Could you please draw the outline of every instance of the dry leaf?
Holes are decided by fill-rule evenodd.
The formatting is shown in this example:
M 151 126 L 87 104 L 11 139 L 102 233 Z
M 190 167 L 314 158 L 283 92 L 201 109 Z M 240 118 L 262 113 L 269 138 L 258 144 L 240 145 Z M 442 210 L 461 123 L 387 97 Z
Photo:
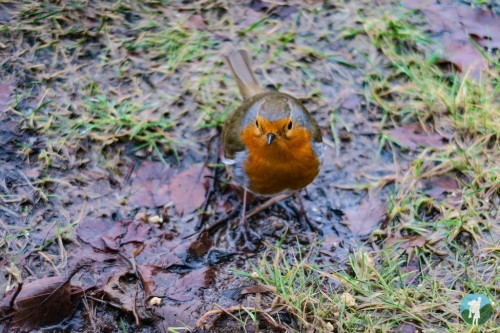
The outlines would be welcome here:
M 11 85 L 7 83 L 0 83 L 0 113 L 7 110 L 7 109 L 12 101 L 11 96 L 13 92 L 13 89 Z
M 392 331 L 395 333 L 415 333 L 417 332 L 416 328 L 413 324 L 409 323 L 404 323 L 402 324 L 401 324 Z
M 166 204 L 170 201 L 170 197 L 168 194 L 168 179 L 169 175 L 168 170 L 168 166 L 160 162 L 144 161 L 132 176 L 131 194 L 128 202 L 133 205 L 144 207 L 152 208 L 164 206 Z
M 422 128 L 418 125 L 414 124 L 407 124 L 400 127 L 389 130 L 387 134 L 394 139 L 397 143 L 410 149 L 411 150 L 416 150 L 421 146 L 442 147 L 447 139 L 440 135 L 436 133 L 428 133 L 424 132 Z
M 453 178 L 448 176 L 438 176 L 425 181 L 423 184 L 424 188 L 424 193 L 434 199 L 438 201 L 444 201 L 448 204 L 456 207 L 462 205 L 463 200 L 461 191 L 457 181 Z
M 10 328 L 14 330 L 29 331 L 52 325 L 58 324 L 68 316 L 72 312 L 71 295 L 71 286 L 67 278 L 62 276 L 56 277 L 42 278 L 21 286 L 21 290 L 13 302 L 13 312 L 11 312 L 12 319 Z M 0 301 L 0 313 L 5 313 L 8 306 L 12 303 L 12 299 L 15 295 L 15 291 L 13 291 Z
M 203 204 L 208 186 L 206 176 L 210 176 L 210 171 L 202 164 L 196 164 L 175 176 L 170 185 L 170 195 L 175 204 L 175 208 L 178 214 L 189 213 L 199 208 Z
M 205 22 L 202 16 L 198 14 L 194 14 L 196 15 L 192 15 L 188 20 L 185 25 L 187 28 L 199 30 L 207 30 L 208 27 Z
M 266 286 L 261 284 L 256 284 L 258 285 L 249 286 L 242 288 L 240 292 L 241 295 L 251 294 L 266 293 L 270 292 L 273 290 Z
M 215 278 L 215 270 L 210 267 L 202 267 L 202 268 L 194 270 L 186 274 L 180 278 L 169 288 L 167 292 L 167 296 L 171 299 L 179 301 L 187 301 L 192 300 L 194 297 L 195 299 L 196 291 L 202 288 L 208 288 L 213 282 Z
M 382 204 L 379 198 L 371 197 L 371 198 L 363 200 L 358 206 L 349 208 L 344 210 L 344 214 L 342 222 L 343 224 L 347 225 L 351 232 L 356 235 L 367 235 L 371 233 L 372 229 L 386 218 L 387 211 L 386 206 Z
M 391 235 L 386 239 L 385 246 L 390 246 L 394 245 L 404 250 L 417 247 L 422 247 L 424 246 L 426 242 L 426 238 L 422 236 L 419 235 L 415 236 L 402 236 L 402 237 Z
M 440 38 L 443 36 L 446 38 L 443 42 L 443 61 L 453 63 L 460 71 L 465 72 L 471 70 L 471 77 L 479 77 L 482 71 L 488 68 L 488 62 L 471 41 L 472 38 L 477 44 L 483 47 L 493 49 L 500 48 L 500 17 L 494 15 L 492 12 L 484 10 L 461 5 L 455 3 L 449 4 L 439 4 L 435 1 L 418 2 L 418 1 L 405 0 L 404 2 L 407 7 L 422 10 L 427 20 L 431 33 Z

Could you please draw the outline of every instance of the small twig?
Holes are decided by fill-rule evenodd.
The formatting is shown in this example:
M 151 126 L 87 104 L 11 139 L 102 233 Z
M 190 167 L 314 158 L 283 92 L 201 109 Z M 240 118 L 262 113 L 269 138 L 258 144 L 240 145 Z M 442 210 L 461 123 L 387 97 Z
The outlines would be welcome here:
M 9 306 L 10 308 L 14 308 L 14 303 L 22 289 L 24 283 L 20 282 L 10 302 L 9 301 Z
M 121 187 L 124 187 L 128 182 L 131 176 L 131 175 L 135 168 L 138 162 L 136 160 L 131 167 L 129 169 L 127 173 L 125 178 L 124 179 L 122 185 L 121 183 Z

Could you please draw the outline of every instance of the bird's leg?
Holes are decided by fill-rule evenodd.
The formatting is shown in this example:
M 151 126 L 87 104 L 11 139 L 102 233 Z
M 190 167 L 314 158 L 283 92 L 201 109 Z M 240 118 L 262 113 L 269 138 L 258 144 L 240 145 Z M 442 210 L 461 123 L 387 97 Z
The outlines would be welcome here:
M 243 200 L 243 204 L 241 216 L 238 227 L 237 226 L 235 238 L 230 242 L 236 247 L 238 241 L 243 238 L 244 243 L 243 248 L 250 250 L 254 250 L 257 248 L 251 243 L 250 235 L 259 240 L 261 239 L 260 235 L 251 229 L 248 221 L 246 213 L 247 197 L 247 191 L 244 187 Z
M 301 217 L 303 217 L 307 224 L 311 229 L 312 231 L 316 232 L 320 235 L 324 234 L 323 233 L 322 229 L 314 222 L 310 220 L 305 209 L 301 196 L 299 192 L 295 192 L 295 195 L 298 200 L 300 205 L 300 209 Z

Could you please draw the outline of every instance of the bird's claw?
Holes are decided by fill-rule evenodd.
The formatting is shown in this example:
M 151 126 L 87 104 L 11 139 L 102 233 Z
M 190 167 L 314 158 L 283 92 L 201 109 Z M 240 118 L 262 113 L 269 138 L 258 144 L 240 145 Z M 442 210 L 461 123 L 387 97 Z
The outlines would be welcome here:
M 239 224 L 237 228 L 234 231 L 234 237 L 230 240 L 231 247 L 236 248 L 238 244 L 242 239 L 243 242 L 242 249 L 254 251 L 258 248 L 254 245 L 253 241 L 261 241 L 261 236 L 256 232 L 250 228 L 248 223 L 249 222 L 245 221 Z

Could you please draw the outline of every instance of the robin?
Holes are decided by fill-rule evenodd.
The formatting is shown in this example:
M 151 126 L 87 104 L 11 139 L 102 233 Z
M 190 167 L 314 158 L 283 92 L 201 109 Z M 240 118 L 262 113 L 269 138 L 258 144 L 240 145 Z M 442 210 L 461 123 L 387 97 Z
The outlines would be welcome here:
M 252 71 L 249 57 L 246 51 L 241 50 L 231 52 L 224 58 L 234 77 L 244 100 L 242 105 L 229 114 L 224 124 L 222 135 L 225 155 L 223 162 L 228 165 L 233 179 L 244 188 L 241 224 L 244 230 L 242 234 L 248 244 L 248 223 L 245 216 L 247 191 L 263 196 L 275 196 L 281 194 L 289 194 L 304 188 L 313 181 L 318 174 L 323 160 L 324 148 L 320 129 L 317 123 L 302 104 L 293 96 L 280 92 L 269 92 L 262 89 Z

